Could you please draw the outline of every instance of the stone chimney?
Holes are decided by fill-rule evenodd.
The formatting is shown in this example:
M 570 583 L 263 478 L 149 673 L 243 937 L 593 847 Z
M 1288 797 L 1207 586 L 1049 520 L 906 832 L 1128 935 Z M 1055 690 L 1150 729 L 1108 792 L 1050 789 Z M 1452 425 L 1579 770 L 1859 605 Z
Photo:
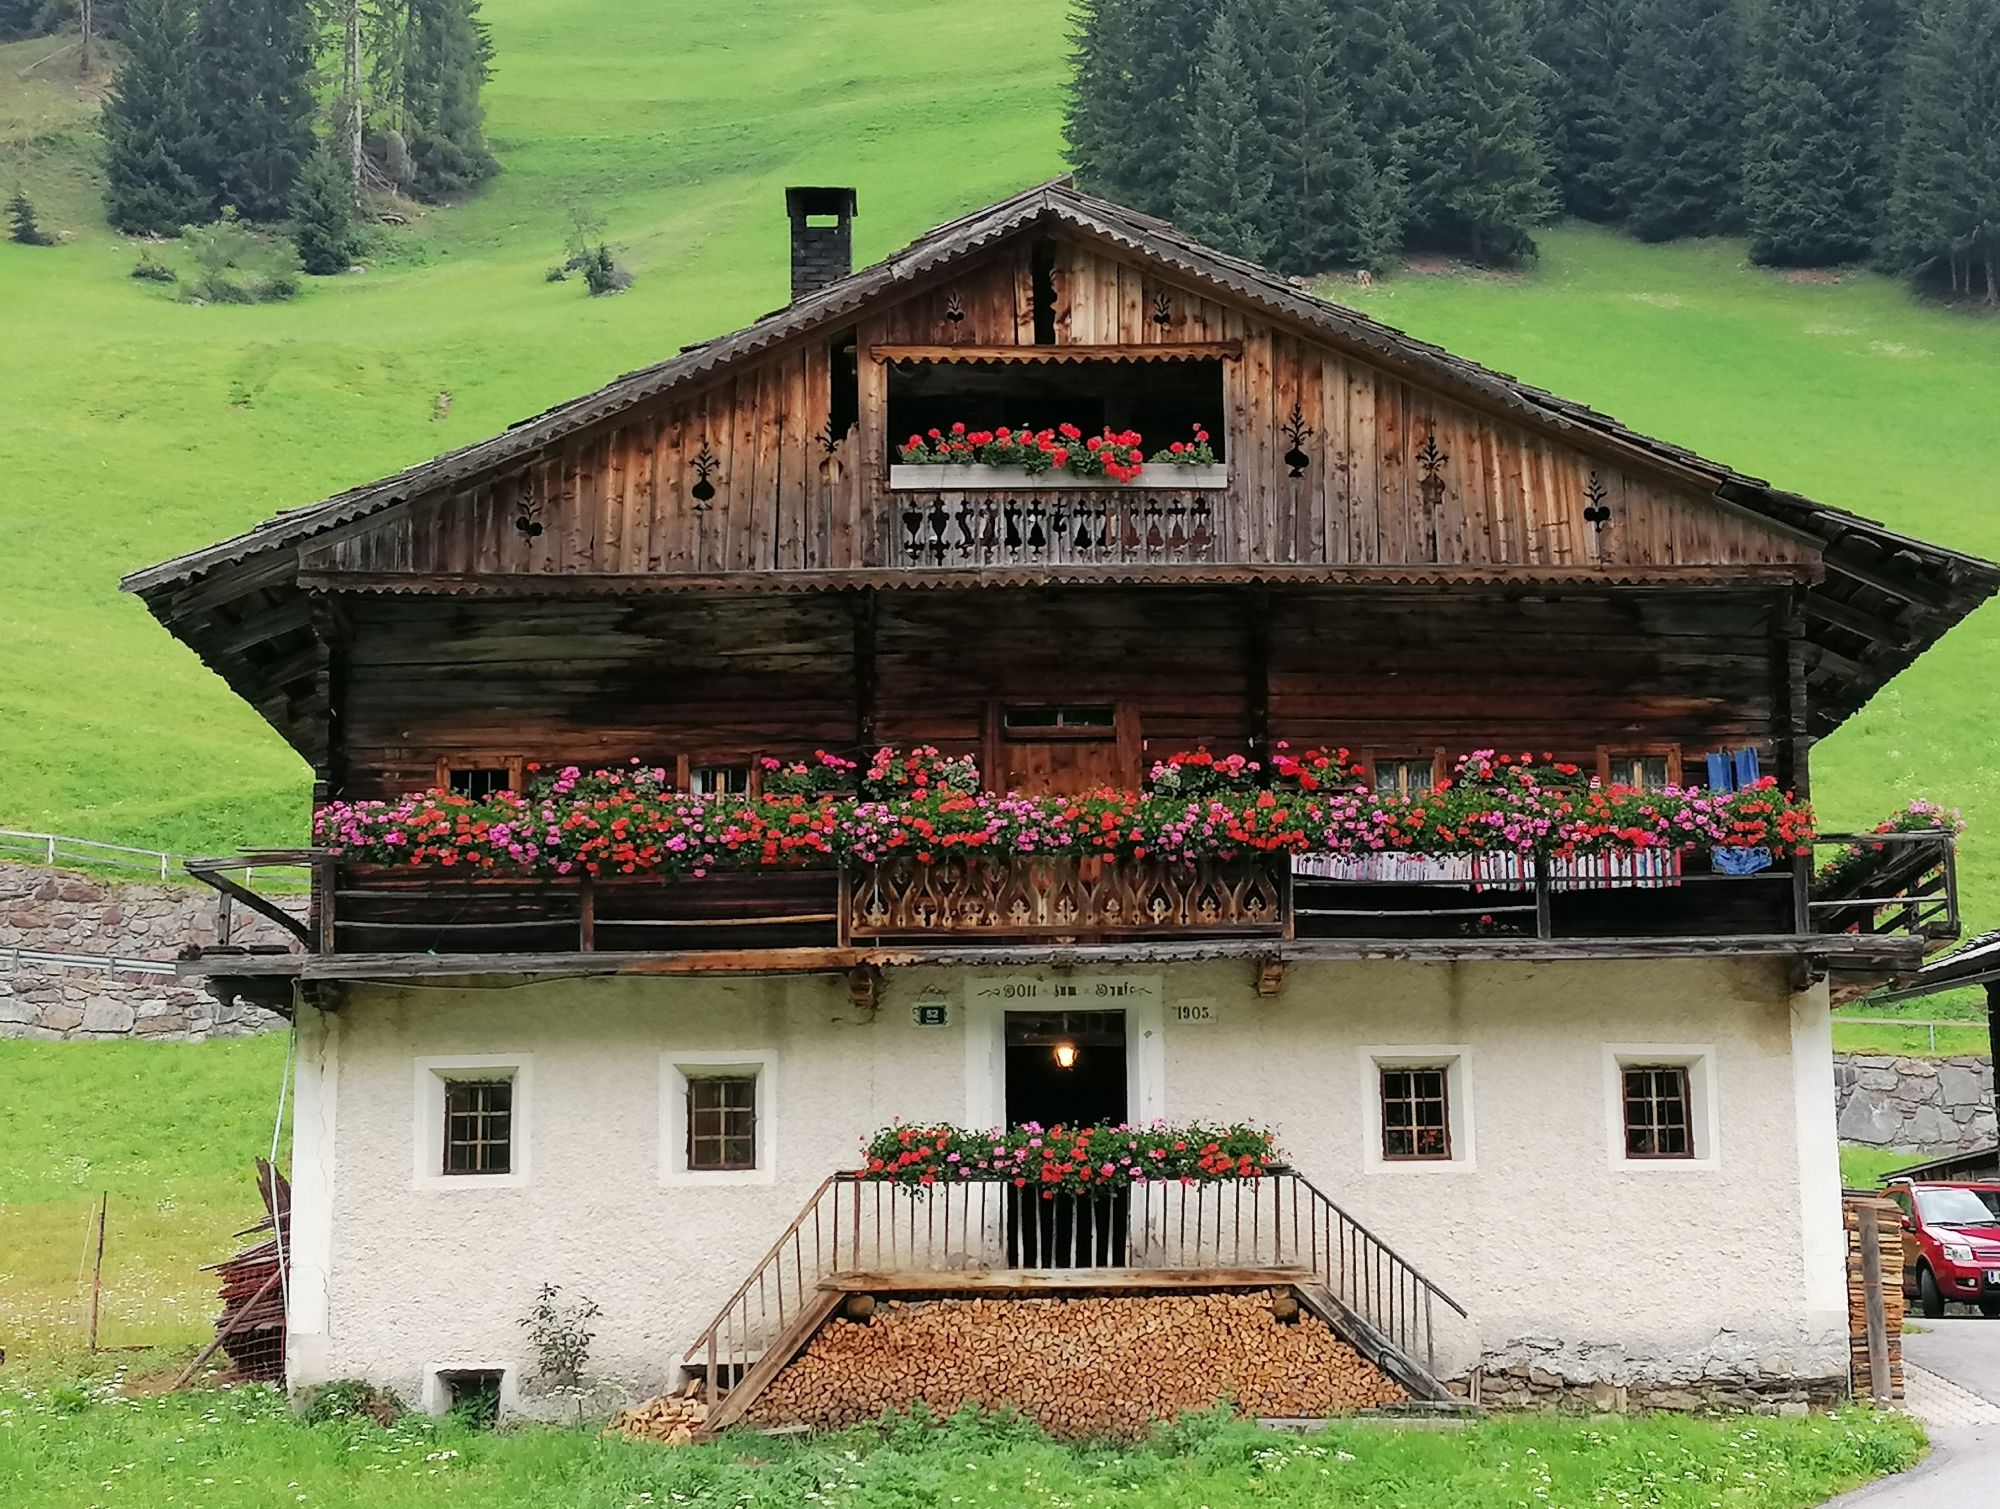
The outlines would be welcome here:
M 785 192 L 790 225 L 791 269 L 791 296 L 793 303 L 852 273 L 851 223 L 856 210 L 856 191 L 850 187 L 788 187 Z

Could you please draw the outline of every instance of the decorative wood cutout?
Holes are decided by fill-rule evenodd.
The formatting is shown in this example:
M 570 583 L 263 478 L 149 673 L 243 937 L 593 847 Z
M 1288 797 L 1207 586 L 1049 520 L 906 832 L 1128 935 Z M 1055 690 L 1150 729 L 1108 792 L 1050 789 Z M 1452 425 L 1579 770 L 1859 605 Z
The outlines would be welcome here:
M 1173 312 L 1168 294 L 1163 291 L 1155 295 L 1153 306 L 1152 319 L 1155 324 L 1164 327 L 1173 323 Z
M 544 534 L 544 526 L 541 519 L 541 500 L 528 477 L 524 475 L 521 479 L 514 526 L 524 541 L 531 542 Z
M 1584 519 L 1591 524 L 1595 533 L 1600 533 L 1611 522 L 1612 512 L 1607 500 L 1608 492 L 1597 472 L 1593 470 L 1589 474 L 1585 488 L 1586 506 L 1583 512 Z
M 1302 404 L 1296 399 L 1283 428 L 1285 436 L 1289 443 L 1289 448 L 1282 458 L 1292 478 L 1303 477 L 1311 459 L 1303 449 L 1304 442 L 1314 434 L 1314 430 L 1304 423 Z
M 955 325 L 963 322 L 966 317 L 965 311 L 959 296 L 955 290 L 947 294 L 943 318 L 948 322 Z
M 1450 456 L 1438 448 L 1434 428 L 1427 424 L 1424 441 L 1415 453 L 1422 472 L 1419 482 L 1419 491 L 1423 509 L 1427 560 L 1439 560 L 1440 521 L 1446 484 L 1442 471 Z
M 831 456 L 835 454 L 844 438 L 843 434 L 836 432 L 833 418 L 830 414 L 823 428 L 815 437 L 826 456 Z
M 719 458 L 713 453 L 708 439 L 705 435 L 699 450 L 692 463 L 698 477 L 690 490 L 696 511 L 705 511 L 717 494 L 712 479 L 719 466 Z

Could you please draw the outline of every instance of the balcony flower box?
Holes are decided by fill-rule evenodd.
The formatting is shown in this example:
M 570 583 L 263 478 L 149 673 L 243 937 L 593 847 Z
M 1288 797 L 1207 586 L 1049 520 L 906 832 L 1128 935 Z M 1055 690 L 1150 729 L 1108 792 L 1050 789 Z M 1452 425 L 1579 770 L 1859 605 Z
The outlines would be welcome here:
M 1191 466 L 1147 465 L 1140 475 L 1127 482 L 1104 476 L 1080 476 L 1059 468 L 1032 473 L 1024 467 L 977 464 L 892 464 L 889 469 L 889 486 L 892 491 L 979 491 L 1173 490 L 1219 490 L 1229 486 L 1229 467 L 1224 463 Z

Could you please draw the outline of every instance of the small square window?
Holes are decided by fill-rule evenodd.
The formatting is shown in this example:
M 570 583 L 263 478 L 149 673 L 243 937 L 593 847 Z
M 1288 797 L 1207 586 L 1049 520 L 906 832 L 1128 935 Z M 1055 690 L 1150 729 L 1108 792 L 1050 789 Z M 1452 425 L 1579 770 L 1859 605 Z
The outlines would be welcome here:
M 1622 1071 L 1624 1132 L 1626 1157 L 1637 1159 L 1693 1158 L 1695 1154 L 1688 1069 L 1684 1066 L 1627 1066 Z
M 1607 785 L 1627 787 L 1647 792 L 1661 792 L 1673 783 L 1674 776 L 1674 760 L 1666 753 L 1610 752 L 1604 778 Z
M 750 788 L 750 769 L 748 765 L 691 765 L 688 774 L 688 790 L 694 795 L 746 795 Z
M 1449 1070 L 1444 1066 L 1384 1067 L 1380 1071 L 1382 1155 L 1385 1160 L 1450 1159 Z
M 448 1175 L 504 1175 L 512 1172 L 513 1112 L 514 1085 L 511 1079 L 447 1080 L 444 1090 L 444 1138 L 442 1172 Z
M 453 793 L 466 796 L 476 801 L 484 801 L 499 792 L 513 789 L 515 783 L 510 768 L 483 766 L 470 767 L 452 766 L 447 768 L 445 787 Z
M 1434 760 L 1427 757 L 1378 758 L 1373 761 L 1373 788 L 1378 791 L 1396 793 L 1404 797 L 1420 796 L 1433 790 L 1436 785 Z
M 445 1370 L 438 1375 L 447 1412 L 461 1420 L 467 1427 L 477 1430 L 492 1430 L 498 1422 L 502 1395 L 502 1372 L 498 1370 Z
M 687 1077 L 687 1129 L 686 1168 L 691 1171 L 704 1172 L 754 1170 L 757 1165 L 757 1076 L 719 1074 Z

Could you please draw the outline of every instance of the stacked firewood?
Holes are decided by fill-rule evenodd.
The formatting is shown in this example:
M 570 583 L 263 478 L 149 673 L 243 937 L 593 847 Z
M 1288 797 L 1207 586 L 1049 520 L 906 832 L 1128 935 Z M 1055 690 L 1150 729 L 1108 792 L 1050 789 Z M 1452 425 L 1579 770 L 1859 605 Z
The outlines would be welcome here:
M 199 1360 L 204 1360 L 217 1346 L 227 1354 L 243 1379 L 280 1384 L 285 1379 L 286 1309 L 281 1266 L 289 1262 L 290 1183 L 265 1160 L 256 1159 L 258 1189 L 266 1207 L 266 1219 L 236 1235 L 264 1238 L 235 1256 L 209 1269 L 217 1273 L 223 1308 L 217 1323 L 217 1341 Z
M 607 1432 L 673 1446 L 689 1444 L 707 1421 L 708 1405 L 698 1395 L 699 1385 L 691 1384 L 679 1394 L 664 1395 L 620 1411 L 611 1422 Z
M 921 1403 L 937 1414 L 951 1414 L 967 1403 L 1013 1407 L 1059 1436 L 1137 1436 L 1153 1423 L 1226 1401 L 1241 1414 L 1266 1417 L 1319 1417 L 1405 1401 L 1405 1392 L 1286 1293 L 1260 1291 L 1162 1296 L 951 1300 L 881 1303 L 866 1320 L 834 1320 L 773 1382 L 746 1412 L 748 1424 L 837 1428 Z
M 1880 1264 L 1884 1328 L 1889 1367 L 1892 1401 L 1903 1399 L 1903 1368 L 1901 1340 L 1905 1307 L 1903 1248 L 1900 1207 L 1885 1198 L 1868 1194 L 1849 1194 L 1843 1203 L 1848 1242 L 1847 1267 L 1850 1337 L 1850 1375 L 1854 1394 L 1863 1401 L 1871 1397 L 1872 1377 L 1869 1344 L 1861 1208 L 1872 1207 Z

